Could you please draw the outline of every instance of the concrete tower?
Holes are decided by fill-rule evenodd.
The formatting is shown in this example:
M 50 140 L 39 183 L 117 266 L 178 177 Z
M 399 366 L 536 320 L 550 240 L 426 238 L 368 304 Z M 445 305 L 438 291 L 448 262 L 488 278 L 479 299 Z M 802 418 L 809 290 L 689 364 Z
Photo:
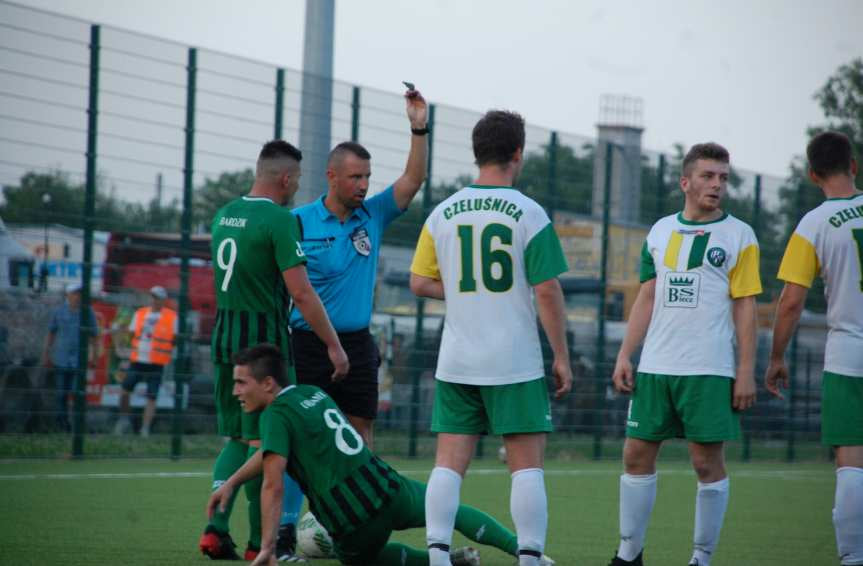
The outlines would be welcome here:
M 597 144 L 594 162 L 592 216 L 602 217 L 603 197 L 605 175 L 606 143 L 615 144 L 619 148 L 614 150 L 611 173 L 610 218 L 611 222 L 639 222 L 641 191 L 641 144 L 643 112 L 643 103 L 641 99 L 622 95 L 602 95 L 600 103 L 600 118 L 597 128 Z
M 302 174 L 299 191 L 294 198 L 295 204 L 305 204 L 327 191 L 325 172 L 326 159 L 331 147 L 331 129 L 333 58 L 335 0 L 306 0 L 306 9 L 299 145 L 303 153 Z

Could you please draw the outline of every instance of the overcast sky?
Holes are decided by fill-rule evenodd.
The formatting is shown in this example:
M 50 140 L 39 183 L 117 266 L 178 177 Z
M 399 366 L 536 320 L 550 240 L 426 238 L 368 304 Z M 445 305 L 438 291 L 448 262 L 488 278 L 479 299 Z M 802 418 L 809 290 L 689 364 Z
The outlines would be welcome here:
M 665 152 L 676 142 L 690 144 L 711 139 L 727 145 L 737 166 L 784 177 L 790 159 L 804 150 L 806 126 L 824 120 L 812 95 L 838 66 L 863 54 L 863 2 L 856 0 L 676 0 L 672 1 L 600 0 L 430 0 L 422 3 L 403 0 L 337 0 L 334 78 L 398 93 L 401 80 L 413 80 L 431 101 L 481 111 L 497 106 L 519 111 L 533 124 L 582 135 L 594 135 L 601 93 L 620 93 L 644 98 L 644 147 Z M 17 0 L 23 4 L 297 69 L 301 68 L 305 0 Z

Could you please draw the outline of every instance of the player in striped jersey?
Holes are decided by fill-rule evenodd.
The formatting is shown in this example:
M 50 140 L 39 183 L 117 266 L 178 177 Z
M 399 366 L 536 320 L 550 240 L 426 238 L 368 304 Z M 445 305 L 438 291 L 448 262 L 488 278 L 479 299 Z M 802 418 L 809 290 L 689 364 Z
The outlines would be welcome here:
M 627 420 L 623 459 L 624 473 L 620 479 L 620 544 L 610 566 L 641 566 L 643 544 L 657 489 L 656 461 L 662 441 L 676 437 L 686 437 L 697 480 L 693 552 L 689 565 L 708 566 L 718 541 L 729 496 L 729 485 L 724 459 L 724 442 L 739 435 L 739 412 L 748 409 L 755 400 L 754 366 L 756 346 L 756 295 L 761 292 L 758 243 L 750 226 L 720 210 L 730 170 L 729 153 L 716 143 L 694 145 L 683 159 L 680 185 L 685 197 L 684 211 L 658 220 L 651 228 L 642 251 L 639 295 L 633 305 L 614 371 L 613 382 L 618 391 L 632 393 Z M 643 338 L 644 345 L 635 377 L 630 357 Z M 739 357 L 735 366 L 733 342 L 736 334 Z
M 258 158 L 255 182 L 249 194 L 228 203 L 217 212 L 212 223 L 212 251 L 218 317 L 213 331 L 211 354 L 215 369 L 215 393 L 219 434 L 230 438 L 215 462 L 213 477 L 214 489 L 234 473 L 259 446 L 258 414 L 244 413 L 232 393 L 232 355 L 248 346 L 264 342 L 275 342 L 285 351 L 291 378 L 294 382 L 287 318 L 288 306 L 291 299 L 327 347 L 330 359 L 335 369 L 334 379 L 344 375 L 348 369 L 347 357 L 320 301 L 310 284 L 304 267 L 305 259 L 299 240 L 299 228 L 295 216 L 284 206 L 298 189 L 302 153 L 286 141 L 274 140 L 264 145 Z M 231 505 L 223 512 L 214 514 L 199 543 L 202 552 L 214 559 L 236 557 L 228 530 Z M 246 557 L 254 556 L 260 544 L 259 482 L 251 482 L 245 487 L 249 502 L 250 539 Z
M 802 217 L 789 241 L 777 277 L 786 282 L 777 305 L 769 367 L 765 375 L 766 388 L 774 395 L 782 398 L 780 387 L 789 385 L 789 374 L 784 359 L 784 354 L 804 307 L 808 289 L 818 274 L 824 279 L 828 329 L 822 385 L 822 443 L 836 447 L 837 480 L 833 519 L 841 565 L 863 565 L 863 192 L 857 189 L 854 181 L 858 168 L 849 139 L 839 132 L 826 132 L 813 137 L 807 148 L 810 180 L 822 189 L 827 200 Z
M 425 566 L 428 562 L 428 552 L 388 541 L 391 531 L 421 527 L 425 524 L 424 507 L 425 485 L 402 476 L 370 452 L 362 438 L 328 395 L 315 385 L 291 385 L 280 351 L 272 345 L 258 345 L 235 356 L 234 390 L 245 412 L 264 410 L 261 417 L 262 449 L 212 495 L 206 509 L 211 513 L 227 502 L 238 485 L 263 472 L 262 509 L 263 535 L 262 548 L 254 564 L 276 564 L 275 545 L 282 502 L 281 491 L 284 470 L 300 484 L 309 501 L 309 508 L 332 537 L 338 558 L 345 564 L 372 564 L 380 566 Z M 514 556 L 518 545 L 515 535 L 485 513 L 467 506 L 460 506 L 456 524 L 461 532 L 473 540 L 494 546 Z M 460 549 L 453 564 L 479 564 L 478 551 Z M 546 557 L 544 564 L 553 564 Z

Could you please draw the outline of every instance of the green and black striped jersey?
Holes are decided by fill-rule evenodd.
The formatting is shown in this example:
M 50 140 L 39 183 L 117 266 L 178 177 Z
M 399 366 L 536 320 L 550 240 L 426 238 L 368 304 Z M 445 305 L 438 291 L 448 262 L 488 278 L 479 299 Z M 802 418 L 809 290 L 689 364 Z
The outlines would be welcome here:
M 288 319 L 289 296 L 283 280 L 282 271 L 306 262 L 299 240 L 299 227 L 296 217 L 287 209 L 266 198 L 246 196 L 232 201 L 219 210 L 213 219 L 211 248 L 216 291 L 217 315 L 212 337 L 211 359 L 218 363 L 231 363 L 233 354 L 251 345 L 268 342 L 278 346 L 290 361 Z
M 287 458 L 286 472 L 299 484 L 309 501 L 309 508 L 318 520 L 334 538 L 349 534 L 375 516 L 399 490 L 398 474 L 388 465 L 370 452 L 359 435 L 329 396 L 318 387 L 307 385 L 292 385 L 282 390 L 274 402 L 262 413 L 260 424 L 263 453 L 272 452 Z

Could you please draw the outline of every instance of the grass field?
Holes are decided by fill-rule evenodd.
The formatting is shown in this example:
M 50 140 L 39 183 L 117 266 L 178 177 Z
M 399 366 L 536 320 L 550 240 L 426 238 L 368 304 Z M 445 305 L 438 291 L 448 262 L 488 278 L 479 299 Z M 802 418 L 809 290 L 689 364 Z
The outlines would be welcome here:
M 210 563 L 197 552 L 197 539 L 204 525 L 204 505 L 209 489 L 209 460 L 126 460 L 70 461 L 0 460 L 0 564 L 29 565 L 83 565 L 104 564 L 181 565 Z M 830 516 L 835 478 L 829 463 L 761 463 L 731 464 L 731 500 L 714 566 L 777 565 L 824 566 L 838 564 Z M 606 565 L 617 545 L 618 462 L 550 461 L 547 474 L 550 519 L 547 552 L 560 566 Z M 694 476 L 683 461 L 660 465 L 659 493 L 648 535 L 645 559 L 650 566 L 685 565 L 690 553 L 695 485 Z M 463 483 L 462 500 L 487 511 L 511 527 L 508 508 L 509 477 L 503 465 L 488 459 L 478 462 Z M 390 460 L 395 467 L 412 478 L 426 480 L 432 463 L 428 460 Z M 235 541 L 244 549 L 247 536 L 244 499 L 239 499 L 233 518 Z M 482 547 L 484 565 L 512 565 L 513 559 L 493 549 Z M 418 546 L 423 544 L 423 530 L 398 533 L 396 539 Z M 453 545 L 466 544 L 465 539 L 457 537 Z M 322 565 L 336 564 L 330 561 L 314 561 Z

